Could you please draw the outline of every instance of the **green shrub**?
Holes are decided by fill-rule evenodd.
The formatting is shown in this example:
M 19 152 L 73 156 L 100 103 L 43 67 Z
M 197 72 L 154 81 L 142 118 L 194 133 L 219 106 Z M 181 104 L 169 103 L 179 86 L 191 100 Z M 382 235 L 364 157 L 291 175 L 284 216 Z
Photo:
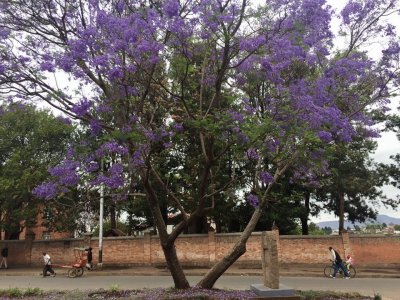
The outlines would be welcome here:
M 26 296 L 35 296 L 42 295 L 43 293 L 43 291 L 39 288 L 29 288 L 31 287 L 27 288 L 24 294 Z
M 377 300 L 382 300 L 382 296 L 378 293 L 374 293 L 374 298 L 372 299 Z

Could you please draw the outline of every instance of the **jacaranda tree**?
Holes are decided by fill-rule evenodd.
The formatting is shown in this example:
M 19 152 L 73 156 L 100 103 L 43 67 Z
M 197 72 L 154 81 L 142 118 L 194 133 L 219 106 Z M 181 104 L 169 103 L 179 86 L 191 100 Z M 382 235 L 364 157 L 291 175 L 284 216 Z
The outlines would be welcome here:
M 36 195 L 50 200 L 83 181 L 95 188 L 103 184 L 116 201 L 134 201 L 133 193 L 144 191 L 156 225 L 167 264 L 177 288 L 189 287 L 177 255 L 174 240 L 192 224 L 204 224 L 210 212 L 226 199 L 250 202 L 254 208 L 251 219 L 232 249 L 210 269 L 198 285 L 210 289 L 219 277 L 246 251 L 246 243 L 271 197 L 270 193 L 289 167 L 299 169 L 299 174 L 318 172 L 325 169 L 324 157 L 327 147 L 332 141 L 349 142 L 359 133 L 354 127 L 362 125 L 364 134 L 373 136 L 374 132 L 367 129 L 373 124 L 365 113 L 373 104 L 384 110 L 392 87 L 399 83 L 395 61 L 400 53 L 395 28 L 384 18 L 398 10 L 395 0 L 380 0 L 350 1 L 339 15 L 342 21 L 341 34 L 347 41 L 340 50 L 333 47 L 334 36 L 329 27 L 334 13 L 324 0 L 271 0 L 258 4 L 245 0 L 14 0 L 1 2 L 0 19 L 0 90 L 15 98 L 45 101 L 68 116 L 90 127 L 92 135 L 101 141 L 100 148 L 90 153 L 78 152 L 50 171 L 54 179 L 36 188 Z M 372 59 L 361 49 L 364 44 L 381 37 L 386 39 L 382 58 Z M 165 202 L 168 212 L 180 212 L 181 220 L 169 234 L 165 228 Z M 62 82 L 59 73 L 66 74 Z M 107 164 L 103 172 L 100 164 Z

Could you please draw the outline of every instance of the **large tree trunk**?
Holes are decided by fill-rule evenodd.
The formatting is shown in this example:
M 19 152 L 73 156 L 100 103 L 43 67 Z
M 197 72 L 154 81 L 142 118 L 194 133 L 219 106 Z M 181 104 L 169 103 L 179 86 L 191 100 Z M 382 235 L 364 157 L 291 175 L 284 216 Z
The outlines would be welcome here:
M 117 229 L 116 213 L 115 204 L 116 203 L 112 203 L 110 207 L 110 221 L 111 229 Z
M 304 235 L 308 235 L 309 233 L 308 219 L 310 211 L 310 192 L 308 191 L 307 190 L 304 194 L 304 212 L 301 217 L 302 234 Z
M 238 241 L 226 256 L 213 266 L 204 277 L 197 285 L 202 288 L 212 289 L 215 283 L 234 262 L 242 255 L 246 252 L 246 243 L 249 238 L 254 230 L 257 223 L 262 213 L 262 208 L 256 208 L 253 214 L 251 219 L 242 233 Z
M 145 177 L 143 181 L 147 196 L 153 216 L 155 224 L 158 230 L 161 246 L 163 250 L 167 265 L 172 276 L 176 289 L 186 289 L 190 287 L 178 258 L 174 244 L 174 240 L 170 241 L 168 238 L 167 228 L 163 218 L 159 204 L 157 200 L 157 197 L 148 179 L 148 173 L 142 177 Z

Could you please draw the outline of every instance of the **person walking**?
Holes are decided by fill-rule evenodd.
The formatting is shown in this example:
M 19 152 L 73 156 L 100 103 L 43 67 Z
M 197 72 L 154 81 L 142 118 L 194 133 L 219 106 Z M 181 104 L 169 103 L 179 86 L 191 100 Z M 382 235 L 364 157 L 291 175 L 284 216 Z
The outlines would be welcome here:
M 88 270 L 91 270 L 93 266 L 92 265 L 93 254 L 92 253 L 92 248 L 90 247 L 84 250 L 88 251 L 87 252 L 87 262 L 86 266 Z
M 345 276 L 345 279 L 349 279 L 350 278 L 349 275 L 347 268 L 344 266 L 343 261 L 340 256 L 338 252 L 331 247 L 329 247 L 329 250 L 331 255 L 331 259 L 334 263 L 335 266 L 333 274 L 330 275 L 330 277 L 335 278 L 338 271 L 340 269 L 342 270 Z
M 2 259 L 0 264 L 0 268 L 2 268 L 4 263 L 5 270 L 6 269 L 8 269 L 7 261 L 8 253 L 8 247 L 6 244 L 5 246 L 2 250 L 1 253 Z
M 47 272 L 50 272 L 51 276 L 55 277 L 56 275 L 56 274 L 52 268 L 51 263 L 51 259 L 50 255 L 45 252 L 43 252 L 44 267 L 43 270 L 43 277 L 49 276 L 47 274 Z

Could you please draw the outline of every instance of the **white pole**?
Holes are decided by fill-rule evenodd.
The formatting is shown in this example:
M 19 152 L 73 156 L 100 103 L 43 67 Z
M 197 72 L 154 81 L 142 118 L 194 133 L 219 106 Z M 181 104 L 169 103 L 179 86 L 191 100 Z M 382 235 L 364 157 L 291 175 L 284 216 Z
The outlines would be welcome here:
M 103 218 L 104 210 L 103 212 L 104 202 L 104 184 L 102 183 L 100 187 L 100 207 L 99 226 L 99 257 L 98 264 L 99 268 L 101 268 L 103 263 L 102 262 L 102 258 L 103 238 Z M 101 161 L 101 172 L 103 172 L 103 161 Z

